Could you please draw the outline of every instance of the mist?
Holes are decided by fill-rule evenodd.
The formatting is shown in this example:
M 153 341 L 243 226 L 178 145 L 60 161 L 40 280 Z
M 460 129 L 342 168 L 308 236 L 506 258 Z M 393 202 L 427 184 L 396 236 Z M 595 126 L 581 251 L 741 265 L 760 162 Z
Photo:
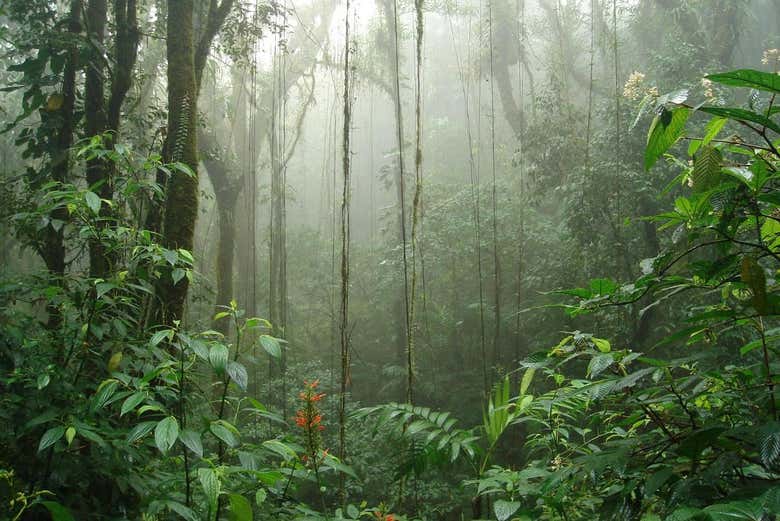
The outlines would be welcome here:
M 777 114 L 780 4 L 775 0 L 346 0 L 73 0 L 0 2 L 0 150 L 3 204 L 0 243 L 0 420 L 9 427 L 0 437 L 0 519 L 312 519 L 435 520 L 714 519 L 775 519 L 779 511 L 780 419 L 776 406 L 778 378 L 778 127 Z

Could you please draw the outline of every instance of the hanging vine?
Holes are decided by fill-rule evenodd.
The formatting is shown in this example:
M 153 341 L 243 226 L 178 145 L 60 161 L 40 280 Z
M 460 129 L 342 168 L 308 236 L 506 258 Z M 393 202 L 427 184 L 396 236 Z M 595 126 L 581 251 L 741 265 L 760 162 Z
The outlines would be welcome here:
M 474 143 L 469 103 L 469 94 L 461 57 L 457 45 L 452 19 L 451 11 L 448 15 L 448 22 L 456 60 L 464 105 L 464 114 L 466 121 L 466 135 L 468 143 L 469 159 L 469 169 L 470 193 L 473 205 L 474 240 L 478 279 L 479 299 L 480 347 L 483 383 L 483 390 L 487 394 L 489 387 L 486 362 L 487 358 L 484 307 L 483 271 L 481 249 L 481 228 L 479 174 L 477 159 L 474 152 Z M 469 26 L 469 51 L 471 48 L 471 26 Z
M 406 223 L 406 197 L 404 157 L 403 122 L 400 93 L 400 70 L 398 18 L 398 0 L 393 0 L 393 10 L 392 17 L 394 58 L 393 62 L 394 70 L 394 97 L 399 169 L 398 180 L 398 187 L 400 210 L 400 226 L 402 246 L 402 254 L 404 289 L 405 344 L 405 349 L 408 356 L 410 346 L 409 341 L 411 336 L 410 295 L 408 250 Z
M 492 0 L 488 0 L 489 53 L 490 91 L 490 123 L 491 145 L 492 207 L 492 231 L 494 275 L 493 279 L 494 285 L 494 324 L 493 347 L 493 365 L 497 364 L 500 360 L 500 352 L 501 298 L 500 263 L 498 252 L 497 211 L 496 153 L 495 140 L 495 101 L 494 76 L 494 53 Z
M 350 66 L 350 57 L 351 49 L 349 16 L 350 12 L 350 0 L 346 0 L 345 26 L 345 41 L 343 79 L 343 118 L 342 141 L 342 164 L 343 178 L 340 227 L 341 231 L 341 290 L 340 313 L 340 343 L 341 375 L 339 405 L 339 458 L 343 461 L 346 454 L 346 395 L 349 370 L 349 284 L 350 267 L 349 258 L 350 234 L 350 161 L 351 101 Z M 339 494 L 343 505 L 346 501 L 345 477 L 343 473 L 339 473 Z
M 417 275 L 416 271 L 418 242 L 418 229 L 423 186 L 422 169 L 422 145 L 421 141 L 422 131 L 421 111 L 422 79 L 421 69 L 424 22 L 423 15 L 423 0 L 415 0 L 416 26 L 416 53 L 415 76 L 416 80 L 415 97 L 416 140 L 415 153 L 415 188 L 413 202 L 412 225 L 411 235 L 412 263 L 411 295 L 409 301 L 409 306 L 407 334 L 407 381 L 406 400 L 408 404 L 413 404 L 414 360 L 414 333 Z
M 517 149 L 519 168 L 519 189 L 518 198 L 520 202 L 519 207 L 519 224 L 517 253 L 515 316 L 515 343 L 514 364 L 520 363 L 523 340 L 521 324 L 521 314 L 523 294 L 522 290 L 523 274 L 523 259 L 525 235 L 525 202 L 524 198 L 525 162 L 523 144 L 524 137 L 521 133 L 518 140 Z M 518 106 L 520 117 L 525 121 L 524 86 L 525 88 L 524 68 L 521 60 L 524 53 L 525 40 L 525 0 L 518 0 L 516 5 L 517 11 L 518 29 L 518 93 L 519 101 Z

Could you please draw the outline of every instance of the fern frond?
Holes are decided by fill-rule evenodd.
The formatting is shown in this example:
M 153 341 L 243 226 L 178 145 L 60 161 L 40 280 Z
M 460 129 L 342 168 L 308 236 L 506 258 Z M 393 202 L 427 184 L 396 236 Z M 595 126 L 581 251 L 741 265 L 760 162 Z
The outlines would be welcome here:
M 465 453 L 470 458 L 474 458 L 478 448 L 476 443 L 479 438 L 473 435 L 471 431 L 460 429 L 455 427 L 457 420 L 448 412 L 433 411 L 429 408 L 397 403 L 390 403 L 384 405 L 362 409 L 356 412 L 353 417 L 362 418 L 370 416 L 377 416 L 377 420 L 374 430 L 374 435 L 381 428 L 386 425 L 392 428 L 395 435 L 411 440 L 416 448 L 421 452 L 435 451 L 439 453 L 446 451 L 449 455 L 450 461 L 455 461 L 460 455 Z

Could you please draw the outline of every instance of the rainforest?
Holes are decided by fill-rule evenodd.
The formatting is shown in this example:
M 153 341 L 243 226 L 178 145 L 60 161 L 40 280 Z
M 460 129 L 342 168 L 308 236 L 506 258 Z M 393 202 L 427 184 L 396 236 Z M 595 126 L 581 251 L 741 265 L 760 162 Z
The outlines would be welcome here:
M 0 521 L 538 521 L 780 521 L 780 77 L 780 0 L 0 0 Z

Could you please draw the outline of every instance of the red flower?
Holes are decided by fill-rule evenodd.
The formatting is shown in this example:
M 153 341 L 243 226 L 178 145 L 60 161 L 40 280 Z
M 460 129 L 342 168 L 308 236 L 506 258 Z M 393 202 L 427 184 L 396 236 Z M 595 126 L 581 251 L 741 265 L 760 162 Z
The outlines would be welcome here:
M 322 440 L 320 433 L 326 427 L 322 424 L 323 418 L 317 403 L 326 395 L 323 393 L 316 393 L 315 390 L 319 384 L 319 380 L 315 380 L 311 382 L 304 380 L 304 388 L 299 394 L 299 398 L 303 402 L 302 408 L 297 411 L 294 419 L 297 426 L 302 429 L 306 448 L 307 457 L 303 458 L 304 463 L 312 464 L 316 466 L 320 463 L 317 455 L 321 449 Z

